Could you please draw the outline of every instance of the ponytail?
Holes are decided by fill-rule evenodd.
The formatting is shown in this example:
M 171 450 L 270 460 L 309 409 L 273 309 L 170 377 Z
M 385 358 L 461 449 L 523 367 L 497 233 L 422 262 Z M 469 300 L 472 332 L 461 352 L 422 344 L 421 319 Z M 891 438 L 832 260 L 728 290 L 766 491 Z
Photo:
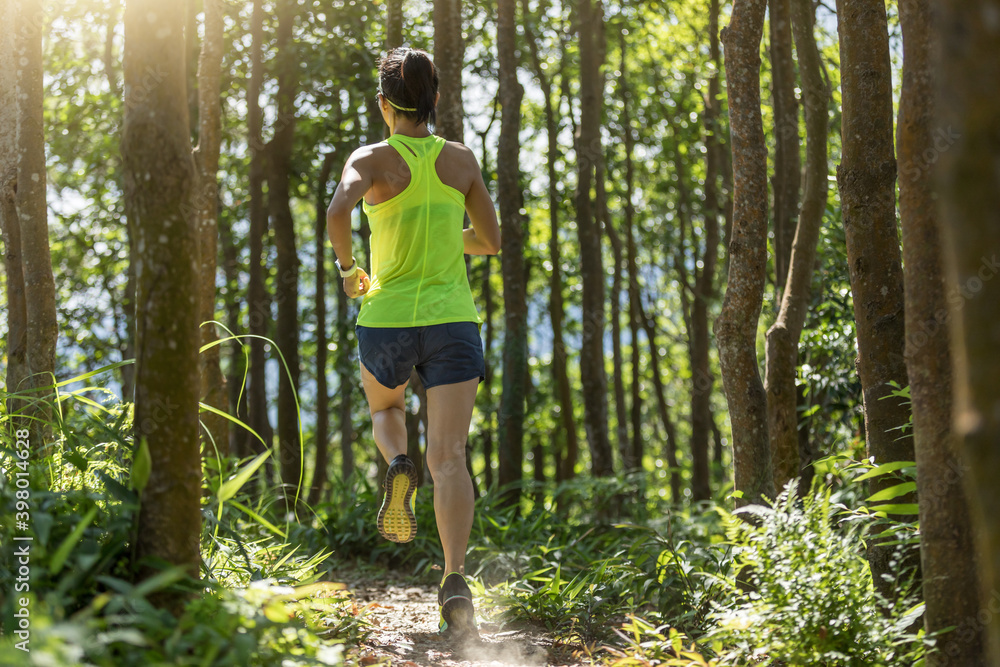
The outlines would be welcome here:
M 392 50 L 379 60 L 379 86 L 382 94 L 396 112 L 412 119 L 417 123 L 426 123 L 433 125 L 436 119 L 435 106 L 439 83 L 438 72 L 429 55 L 424 51 L 400 47 Z

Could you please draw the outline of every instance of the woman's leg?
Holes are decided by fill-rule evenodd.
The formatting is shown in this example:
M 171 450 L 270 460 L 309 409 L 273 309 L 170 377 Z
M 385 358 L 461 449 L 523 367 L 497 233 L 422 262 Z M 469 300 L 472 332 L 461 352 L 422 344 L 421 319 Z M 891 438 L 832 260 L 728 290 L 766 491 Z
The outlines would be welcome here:
M 386 462 L 391 462 L 395 456 L 407 453 L 407 439 L 405 423 L 405 389 L 409 382 L 393 389 L 382 386 L 363 364 L 360 364 L 363 387 L 368 401 L 373 427 L 373 435 L 377 446 Z
M 465 448 L 479 379 L 473 379 L 465 382 L 437 386 L 427 389 L 428 414 L 427 464 L 434 481 L 434 505 L 437 526 L 445 557 L 445 574 L 464 571 L 464 562 L 473 520 L 474 491 L 466 465 Z

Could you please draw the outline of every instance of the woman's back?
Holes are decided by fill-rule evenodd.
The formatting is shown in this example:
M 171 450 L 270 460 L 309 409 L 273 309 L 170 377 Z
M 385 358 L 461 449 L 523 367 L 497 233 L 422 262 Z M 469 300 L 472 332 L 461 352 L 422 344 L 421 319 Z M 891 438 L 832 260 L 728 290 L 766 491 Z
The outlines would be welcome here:
M 418 138 L 394 133 L 385 143 L 374 147 L 365 161 L 369 162 L 373 176 L 369 202 L 367 196 L 363 206 L 371 224 L 371 258 L 372 280 L 361 307 L 357 324 L 372 327 L 400 327 L 423 326 L 452 322 L 481 322 L 474 304 L 465 269 L 462 232 L 465 209 L 465 193 L 473 179 L 460 155 L 468 149 L 433 135 Z

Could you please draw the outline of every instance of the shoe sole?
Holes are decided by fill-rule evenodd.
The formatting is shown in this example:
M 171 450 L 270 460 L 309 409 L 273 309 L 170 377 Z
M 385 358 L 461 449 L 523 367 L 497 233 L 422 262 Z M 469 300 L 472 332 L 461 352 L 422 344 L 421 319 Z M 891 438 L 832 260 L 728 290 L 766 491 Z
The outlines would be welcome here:
M 469 598 L 462 596 L 455 596 L 445 601 L 441 608 L 441 615 L 446 625 L 442 633 L 447 636 L 478 636 L 478 630 L 475 621 L 474 605 Z
M 410 506 L 411 499 L 417 487 L 416 470 L 409 466 L 403 470 L 401 465 L 395 469 L 386 481 L 385 497 L 378 515 L 377 523 L 380 534 L 387 540 L 398 543 L 405 543 L 413 540 L 417 530 L 417 522 Z

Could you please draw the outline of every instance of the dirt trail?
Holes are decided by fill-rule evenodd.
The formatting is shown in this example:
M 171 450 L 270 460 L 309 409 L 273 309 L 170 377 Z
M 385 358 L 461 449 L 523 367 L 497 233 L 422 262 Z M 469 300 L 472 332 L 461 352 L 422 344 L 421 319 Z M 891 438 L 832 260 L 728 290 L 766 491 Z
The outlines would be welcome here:
M 367 618 L 376 628 L 375 632 L 357 648 L 349 651 L 361 665 L 389 664 L 401 667 L 428 666 L 459 667 L 496 667 L 502 665 L 523 665 L 537 667 L 548 665 L 571 665 L 577 662 L 568 652 L 553 645 L 552 639 L 539 631 L 502 629 L 497 624 L 480 621 L 480 641 L 448 641 L 437 633 L 438 611 L 436 587 L 421 585 L 392 585 L 367 579 L 348 579 L 347 584 L 359 606 L 367 608 Z

